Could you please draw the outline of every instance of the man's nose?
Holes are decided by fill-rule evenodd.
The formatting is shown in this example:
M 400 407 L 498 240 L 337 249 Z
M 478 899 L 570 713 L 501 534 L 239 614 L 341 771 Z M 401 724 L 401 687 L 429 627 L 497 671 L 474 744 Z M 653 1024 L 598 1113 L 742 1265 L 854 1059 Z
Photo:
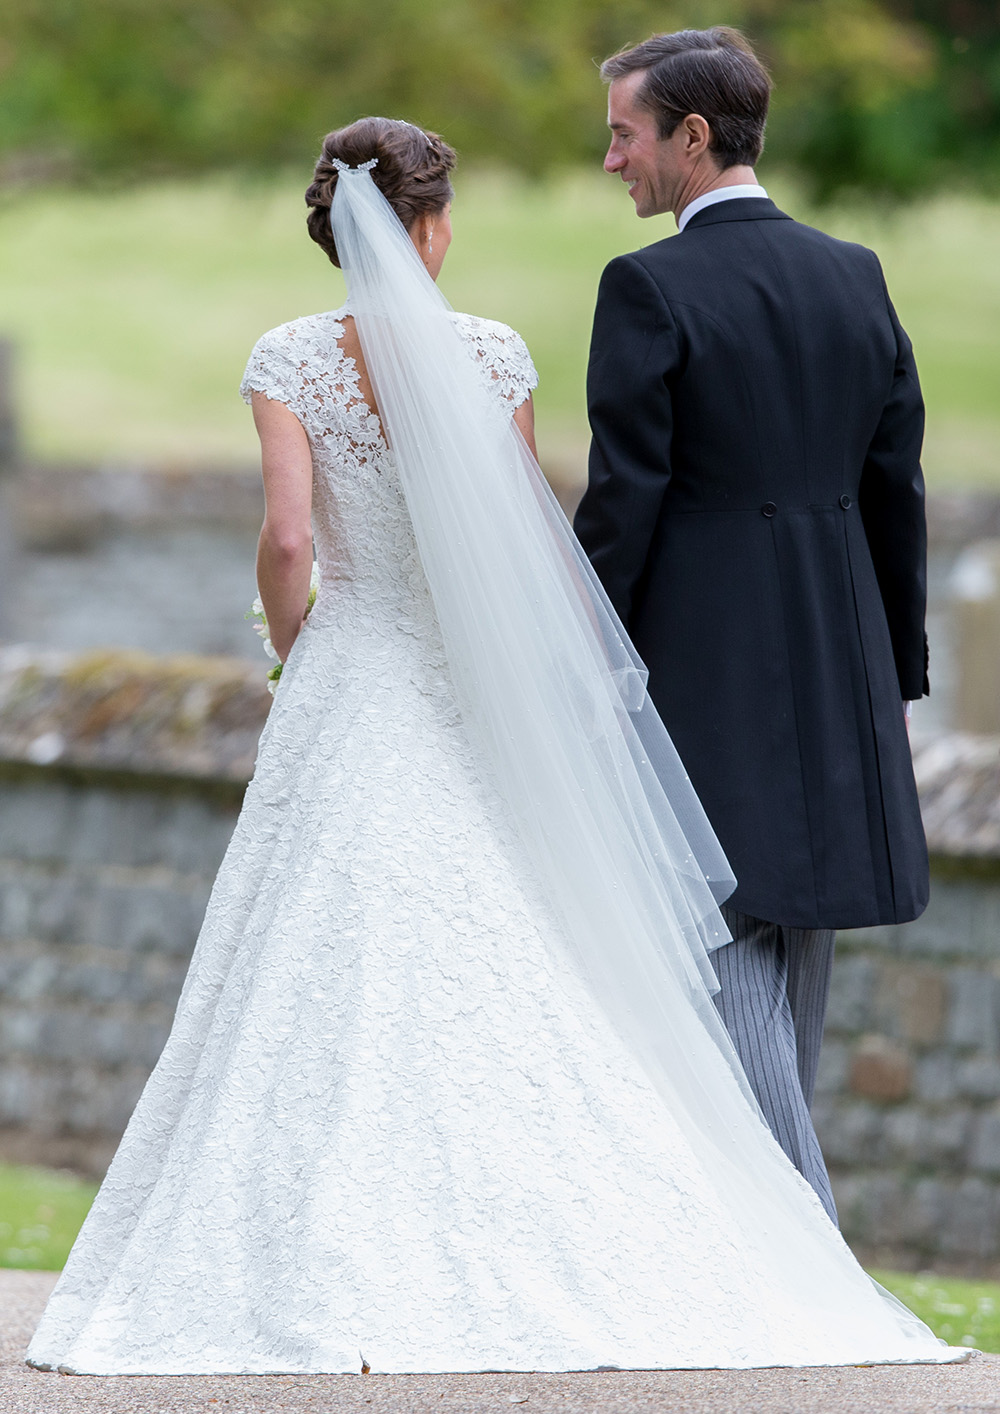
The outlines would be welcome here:
M 625 165 L 626 159 L 620 152 L 616 152 L 614 143 L 612 143 L 608 150 L 607 154 L 604 161 L 604 170 L 610 174 L 619 171 Z

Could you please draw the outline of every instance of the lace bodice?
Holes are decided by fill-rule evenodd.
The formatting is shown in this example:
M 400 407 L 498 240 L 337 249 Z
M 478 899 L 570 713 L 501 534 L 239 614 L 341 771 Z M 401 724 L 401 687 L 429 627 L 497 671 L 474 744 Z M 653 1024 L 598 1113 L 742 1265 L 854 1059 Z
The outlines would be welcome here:
M 252 350 L 239 391 L 247 403 L 255 390 L 290 407 L 304 424 L 313 446 L 329 446 L 331 438 L 354 468 L 366 461 L 376 462 L 387 451 L 379 422 L 360 394 L 358 370 L 353 360 L 343 352 L 344 319 L 350 312 L 346 306 L 335 311 L 294 319 L 263 334 Z M 517 408 L 537 385 L 537 375 L 523 339 L 513 330 L 498 321 L 457 313 L 452 316 L 489 385 L 512 412 Z
M 400 482 L 379 421 L 361 395 L 357 364 L 341 349 L 346 309 L 296 319 L 267 332 L 254 347 L 239 391 L 248 403 L 254 390 L 287 405 L 303 423 L 313 452 L 313 526 L 322 586 L 310 621 L 315 628 L 347 614 L 368 612 L 383 620 L 422 617 L 430 631 L 433 619 Z M 509 417 L 537 385 L 537 375 L 523 339 L 499 322 L 457 313 L 453 317 L 490 390 L 499 416 Z

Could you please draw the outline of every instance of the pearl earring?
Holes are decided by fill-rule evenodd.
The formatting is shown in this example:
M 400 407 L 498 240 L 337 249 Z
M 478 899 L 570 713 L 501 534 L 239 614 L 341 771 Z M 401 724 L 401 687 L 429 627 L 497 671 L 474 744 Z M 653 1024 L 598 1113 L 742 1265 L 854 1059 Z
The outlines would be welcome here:
M 428 237 L 428 254 L 431 255 L 432 251 L 433 232 L 431 232 Z

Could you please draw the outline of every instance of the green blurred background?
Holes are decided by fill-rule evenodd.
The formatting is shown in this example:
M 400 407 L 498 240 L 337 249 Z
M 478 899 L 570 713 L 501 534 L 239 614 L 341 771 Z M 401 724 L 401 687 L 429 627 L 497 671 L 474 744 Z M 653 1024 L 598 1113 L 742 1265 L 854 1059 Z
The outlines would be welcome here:
M 534 175 L 597 158 L 604 139 L 594 60 L 653 31 L 730 22 L 744 28 L 774 71 L 777 87 L 770 141 L 776 160 L 797 165 L 820 195 L 851 187 L 907 194 L 967 166 L 987 165 L 995 182 L 1000 151 L 1000 48 L 996 3 L 976 0 L 734 0 L 652 3 L 648 0 L 375 0 L 158 0 L 9 0 L 0 23 L 0 145 L 13 161 L 68 177 L 88 172 L 186 172 L 226 166 L 260 170 L 303 159 L 323 131 L 368 111 L 399 113 L 441 130 L 469 156 L 493 158 Z
M 400 115 L 440 130 L 460 150 L 455 243 L 441 282 L 453 305 L 515 324 L 527 338 L 542 375 L 538 401 L 542 461 L 563 481 L 582 477 L 586 440 L 582 380 L 599 269 L 611 255 L 672 233 L 673 219 L 638 223 L 621 184 L 601 174 L 605 99 L 595 64 L 610 51 L 658 30 L 723 22 L 741 24 L 772 69 L 777 87 L 761 179 L 790 213 L 879 249 L 898 308 L 915 342 L 929 404 L 928 473 L 935 486 L 1000 482 L 1000 9 L 984 0 L 739 0 L 735 3 L 650 4 L 645 0 L 437 0 L 161 0 L 9 0 L 0 17 L 0 328 L 21 347 L 19 396 L 30 454 L 54 460 L 221 464 L 250 461 L 255 451 L 248 416 L 234 393 L 248 349 L 262 330 L 291 317 L 340 303 L 341 279 L 304 233 L 302 195 L 322 133 L 369 111 Z

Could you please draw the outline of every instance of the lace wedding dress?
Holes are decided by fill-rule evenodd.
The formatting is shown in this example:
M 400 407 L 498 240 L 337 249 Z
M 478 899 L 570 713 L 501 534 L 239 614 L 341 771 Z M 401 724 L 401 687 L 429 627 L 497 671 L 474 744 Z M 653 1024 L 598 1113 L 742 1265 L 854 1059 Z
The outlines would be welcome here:
M 532 859 L 463 723 L 399 479 L 378 420 L 360 397 L 356 365 L 341 351 L 342 311 L 296 320 L 265 335 L 253 352 L 242 387 L 288 404 L 306 427 L 314 454 L 314 526 L 322 589 L 284 669 L 238 825 L 219 875 L 170 1037 L 29 1349 L 31 1363 L 91 1373 L 449 1371 L 758 1366 L 949 1358 L 926 1330 L 893 1309 L 860 1272 L 809 1189 L 794 1176 L 805 1225 L 838 1279 L 818 1275 L 809 1296 L 779 1282 L 744 1220 L 726 1205 L 687 1137 L 562 951 L 559 923 L 536 884 Z M 526 397 L 536 378 L 520 337 L 492 321 L 453 315 L 502 420 Z

